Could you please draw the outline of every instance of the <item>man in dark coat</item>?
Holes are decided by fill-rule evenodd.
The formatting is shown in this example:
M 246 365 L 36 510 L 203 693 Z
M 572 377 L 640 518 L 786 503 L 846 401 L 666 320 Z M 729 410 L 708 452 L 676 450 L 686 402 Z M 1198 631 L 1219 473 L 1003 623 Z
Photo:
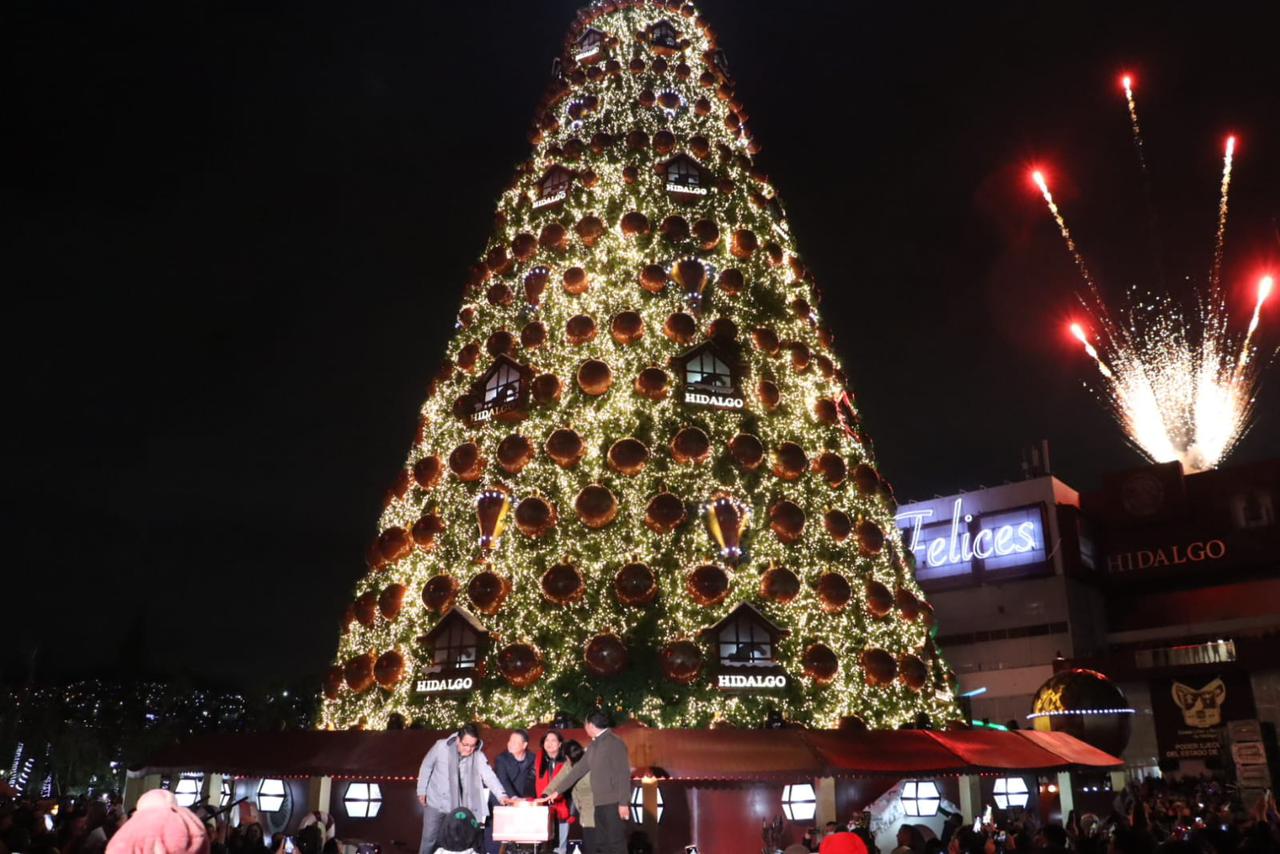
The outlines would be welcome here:
M 495 762 L 495 773 L 503 788 L 511 798 L 533 798 L 535 793 L 534 755 L 528 750 L 529 742 L 529 733 L 523 729 L 515 729 L 509 735 L 506 752 L 498 756 Z M 491 814 L 485 828 L 485 844 L 489 854 L 499 854 L 501 843 L 493 841 L 493 828 L 492 807 L 498 804 L 497 796 L 491 793 L 490 802 Z
M 587 719 L 585 728 L 592 741 L 583 755 L 582 761 L 556 776 L 544 791 L 543 802 L 552 800 L 569 789 L 589 771 L 591 775 L 589 782 L 594 804 L 596 851 L 600 854 L 626 854 L 626 829 L 630 811 L 631 771 L 627 746 L 610 728 L 608 719 L 601 711 L 594 711 Z

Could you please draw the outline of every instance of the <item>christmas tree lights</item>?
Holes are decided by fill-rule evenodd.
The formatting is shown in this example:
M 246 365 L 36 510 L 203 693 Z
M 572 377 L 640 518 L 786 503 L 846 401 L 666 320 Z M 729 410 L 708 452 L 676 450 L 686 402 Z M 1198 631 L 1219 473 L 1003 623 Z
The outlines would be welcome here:
M 751 157 L 758 149 L 711 31 L 691 5 L 618 0 L 585 8 L 571 31 L 533 130 L 534 151 L 499 200 L 494 232 L 466 287 L 455 338 L 422 408 L 421 432 L 380 521 L 367 576 L 359 582 L 325 689 L 322 726 L 381 728 L 393 712 L 440 728 L 474 718 L 509 727 L 551 720 L 560 709 L 580 716 L 598 702 L 661 726 L 760 725 L 770 711 L 804 724 L 830 728 L 851 717 L 873 727 L 894 727 L 925 714 L 939 724 L 957 717 L 949 675 L 929 635 L 933 620 L 896 534 L 892 493 L 877 471 L 818 310 L 811 275 L 800 259 L 776 191 Z M 760 690 L 724 690 L 718 640 L 706 633 L 745 603 L 781 632 Z M 466 663 L 467 679 L 441 679 L 424 639 L 451 608 L 462 608 L 486 633 L 482 660 Z M 418 679 L 470 689 L 453 694 L 414 692 Z M 375 607 L 393 587 L 394 608 Z M 874 602 L 880 590 L 892 598 L 886 610 Z

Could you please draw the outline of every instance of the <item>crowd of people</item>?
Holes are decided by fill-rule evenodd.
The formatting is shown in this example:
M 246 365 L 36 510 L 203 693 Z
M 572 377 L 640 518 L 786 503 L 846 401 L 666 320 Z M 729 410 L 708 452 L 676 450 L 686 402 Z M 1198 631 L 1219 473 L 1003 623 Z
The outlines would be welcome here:
M 568 854 L 574 844 L 586 854 L 653 854 L 642 834 L 626 835 L 632 771 L 625 743 L 610 731 L 607 719 L 597 713 L 586 722 L 591 742 L 585 747 L 553 728 L 534 747 L 526 730 L 513 730 L 502 753 L 490 768 L 477 729 L 469 724 L 434 744 L 422 762 L 417 787 L 424 814 L 421 854 L 498 854 L 501 848 L 490 808 L 523 800 L 549 806 L 549 825 L 541 851 Z M 1035 810 L 1012 810 L 989 813 L 973 824 L 957 813 L 948 813 L 939 833 L 921 823 L 901 823 L 893 845 L 877 848 L 865 811 L 847 823 L 813 827 L 781 854 L 1015 854 L 1022 851 L 1052 854 L 1258 854 L 1280 851 L 1280 811 L 1270 791 L 1246 804 L 1235 788 L 1215 779 L 1148 779 L 1117 794 L 1108 812 L 1070 812 L 1065 822 L 1041 823 Z M 185 810 L 167 790 L 145 792 L 130 816 L 118 795 L 41 800 L 24 799 L 0 788 L 0 854 L 342 854 L 331 815 L 308 812 L 292 835 L 269 834 L 248 802 L 236 803 L 238 822 L 233 827 L 228 812 L 201 805 Z
M 1245 804 L 1236 789 L 1211 778 L 1170 780 L 1151 778 L 1118 794 L 1109 813 L 1071 812 L 1065 822 L 1041 823 L 1035 814 L 1014 809 L 971 823 L 958 814 L 949 814 L 939 834 L 925 824 L 904 823 L 899 826 L 893 848 L 878 848 L 863 815 L 841 827 L 835 822 L 808 830 L 802 841 L 784 850 L 784 854 L 986 854 L 1013 854 L 1024 851 L 1054 854 L 1256 854 L 1280 851 L 1280 814 L 1272 791 Z
M 232 827 L 228 811 L 215 810 L 202 804 L 190 809 L 180 807 L 173 793 L 162 789 L 145 792 L 128 816 L 120 796 L 113 793 L 96 798 L 74 797 L 34 800 L 0 792 L 0 854 L 339 854 L 343 850 L 331 817 L 325 813 L 308 813 L 293 835 L 268 835 L 255 808 L 242 803 L 237 826 Z
M 626 744 L 612 732 L 608 718 L 598 711 L 589 715 L 584 727 L 591 741 L 586 747 L 553 729 L 544 734 L 536 750 L 531 746 L 529 733 L 521 728 L 510 732 L 505 750 L 490 767 L 476 726 L 469 723 L 434 744 L 421 762 L 416 791 L 424 810 L 420 854 L 498 854 L 504 837 L 492 809 L 525 801 L 548 807 L 547 848 L 557 854 L 567 854 L 572 834 L 586 854 L 628 854 L 627 823 L 630 809 L 631 767 Z

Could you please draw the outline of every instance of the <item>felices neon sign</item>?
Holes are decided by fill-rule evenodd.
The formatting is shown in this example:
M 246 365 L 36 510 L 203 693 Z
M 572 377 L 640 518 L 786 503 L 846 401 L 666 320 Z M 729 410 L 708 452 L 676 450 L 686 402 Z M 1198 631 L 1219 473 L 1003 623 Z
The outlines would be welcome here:
M 963 498 L 956 498 L 953 503 L 950 523 L 929 522 L 935 512 L 931 509 L 911 510 L 900 513 L 896 518 L 900 527 L 910 533 L 908 546 L 922 565 L 921 573 L 924 578 L 959 574 L 970 571 L 972 560 L 982 560 L 986 569 L 995 570 L 1046 560 L 1042 520 L 1039 506 L 1006 511 L 998 511 L 977 516 L 965 513 Z

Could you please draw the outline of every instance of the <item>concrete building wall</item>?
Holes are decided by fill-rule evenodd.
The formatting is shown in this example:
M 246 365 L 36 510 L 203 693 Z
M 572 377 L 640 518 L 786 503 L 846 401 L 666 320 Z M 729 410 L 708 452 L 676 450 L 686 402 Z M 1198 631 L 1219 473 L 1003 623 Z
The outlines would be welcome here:
M 1151 767 L 1159 764 L 1159 751 L 1156 738 L 1149 684 L 1145 682 L 1130 681 L 1117 684 L 1124 693 L 1131 707 L 1135 710 L 1132 720 L 1132 734 L 1128 746 L 1122 756 L 1128 767 Z

